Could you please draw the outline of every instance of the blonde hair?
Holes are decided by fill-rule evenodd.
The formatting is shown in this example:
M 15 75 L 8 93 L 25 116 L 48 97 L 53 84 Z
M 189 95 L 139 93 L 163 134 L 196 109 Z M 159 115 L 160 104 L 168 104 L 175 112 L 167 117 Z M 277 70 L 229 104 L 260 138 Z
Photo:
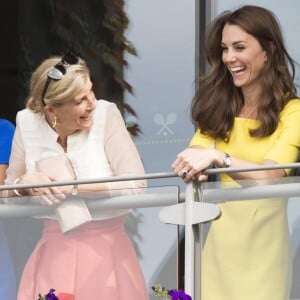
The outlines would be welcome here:
M 51 106 L 57 106 L 74 99 L 76 95 L 80 92 L 90 77 L 90 72 L 84 60 L 80 59 L 77 63 L 66 66 L 66 72 L 62 79 L 56 80 L 51 79 L 43 100 L 42 96 L 48 76 L 47 75 L 51 68 L 61 61 L 62 57 L 55 56 L 57 57 L 51 57 L 43 61 L 37 69 L 32 74 L 30 82 L 30 89 L 26 104 L 26 107 L 36 113 L 44 111 L 45 104 Z

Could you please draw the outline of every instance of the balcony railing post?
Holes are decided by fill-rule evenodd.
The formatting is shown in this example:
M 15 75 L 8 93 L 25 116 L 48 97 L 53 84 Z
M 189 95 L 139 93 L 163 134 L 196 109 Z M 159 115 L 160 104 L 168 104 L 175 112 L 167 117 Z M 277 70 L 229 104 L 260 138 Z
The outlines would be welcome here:
M 185 278 L 184 283 L 185 287 L 185 291 L 194 299 L 194 247 L 195 241 L 193 227 L 192 223 L 193 215 L 194 190 L 193 183 L 189 183 L 186 185 L 185 214 Z

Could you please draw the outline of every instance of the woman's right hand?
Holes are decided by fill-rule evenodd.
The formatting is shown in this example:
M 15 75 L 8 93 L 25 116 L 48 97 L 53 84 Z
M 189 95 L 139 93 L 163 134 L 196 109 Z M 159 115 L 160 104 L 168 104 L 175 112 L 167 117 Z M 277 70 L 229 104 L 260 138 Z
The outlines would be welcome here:
M 216 164 L 214 163 L 220 164 L 221 158 L 225 153 L 218 151 L 214 149 L 207 149 L 199 147 L 190 147 L 178 154 L 176 160 L 173 162 L 172 167 L 175 173 L 177 173 L 186 183 L 192 180 L 203 181 L 207 181 L 207 175 L 203 171 L 208 168 L 211 164 Z
M 42 187 L 23 189 L 19 189 L 22 193 L 24 190 L 24 194 L 29 195 L 35 197 L 38 202 L 43 205 L 56 205 L 66 198 L 66 197 L 62 190 L 58 187 L 52 186 L 54 187 Z M 54 179 L 50 177 L 47 175 L 40 173 L 26 173 L 20 177 L 19 184 L 44 184 L 49 182 L 53 182 Z

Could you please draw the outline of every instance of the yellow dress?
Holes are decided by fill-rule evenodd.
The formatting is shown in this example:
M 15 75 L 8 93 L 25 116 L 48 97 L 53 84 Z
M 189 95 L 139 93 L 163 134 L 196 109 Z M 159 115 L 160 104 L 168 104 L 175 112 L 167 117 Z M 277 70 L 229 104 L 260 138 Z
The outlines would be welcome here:
M 288 226 L 286 213 L 287 201 L 280 199 L 260 199 L 258 200 L 236 201 L 220 203 L 221 215 L 217 220 L 212 221 L 204 247 L 202 257 L 202 267 L 201 300 L 288 300 L 291 284 L 291 261 Z M 280 115 L 280 122 L 276 131 L 270 136 L 262 138 L 252 138 L 249 134 L 249 128 L 255 128 L 259 121 L 240 118 L 235 118 L 229 142 L 225 143 L 217 138 L 215 142 L 216 148 L 228 153 L 232 156 L 254 162 L 259 163 L 266 159 L 270 159 L 278 163 L 289 163 L 297 161 L 300 147 L 300 99 L 294 99 L 287 104 Z M 208 148 L 214 140 L 210 137 L 202 135 L 198 129 L 189 145 L 198 145 Z M 225 174 L 221 176 L 221 182 L 233 180 Z M 286 170 L 288 174 L 290 170 Z

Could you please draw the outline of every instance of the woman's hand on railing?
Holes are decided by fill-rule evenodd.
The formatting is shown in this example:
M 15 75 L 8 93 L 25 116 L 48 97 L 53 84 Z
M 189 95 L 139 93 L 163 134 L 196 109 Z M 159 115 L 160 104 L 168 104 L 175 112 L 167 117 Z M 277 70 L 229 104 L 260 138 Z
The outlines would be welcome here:
M 45 205 L 58 205 L 61 201 L 65 199 L 64 190 L 60 187 L 53 186 L 51 187 L 36 187 L 24 189 L 17 189 L 19 188 L 13 189 L 15 196 L 33 196 L 40 204 Z M 20 177 L 14 182 L 20 184 L 34 184 L 51 182 L 55 180 L 55 179 L 48 176 L 42 173 L 26 173 Z
M 190 147 L 178 154 L 176 160 L 173 162 L 172 167 L 175 173 L 176 173 L 186 182 L 193 180 L 206 181 L 208 177 L 203 171 L 212 165 L 212 164 L 219 163 L 222 153 L 213 149 L 207 149 L 196 147 Z

